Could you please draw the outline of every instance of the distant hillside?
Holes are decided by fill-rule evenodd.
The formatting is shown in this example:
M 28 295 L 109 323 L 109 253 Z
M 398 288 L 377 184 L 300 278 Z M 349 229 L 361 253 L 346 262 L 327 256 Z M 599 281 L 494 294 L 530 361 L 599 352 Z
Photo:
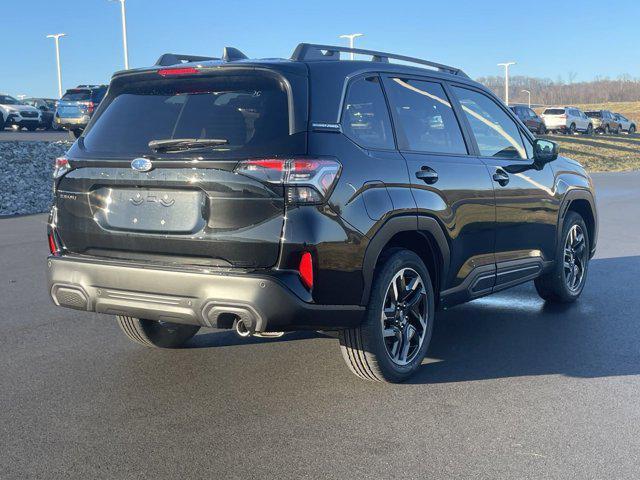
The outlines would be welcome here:
M 549 105 L 592 104 L 608 102 L 640 102 L 640 80 L 624 77 L 615 80 L 605 79 L 600 79 L 589 82 L 582 82 L 566 83 L 558 81 L 521 76 L 512 76 L 509 82 L 510 87 L 509 91 L 510 103 L 527 103 L 528 95 L 521 90 L 529 90 L 531 94 L 531 102 L 535 105 Z M 504 98 L 504 78 L 500 76 L 484 77 L 476 79 L 489 88 L 501 98 Z
M 640 125 L 640 101 L 633 102 L 615 102 L 591 104 L 576 104 L 575 106 L 584 111 L 604 109 L 609 110 L 615 113 L 619 113 L 630 119 L 632 119 Z

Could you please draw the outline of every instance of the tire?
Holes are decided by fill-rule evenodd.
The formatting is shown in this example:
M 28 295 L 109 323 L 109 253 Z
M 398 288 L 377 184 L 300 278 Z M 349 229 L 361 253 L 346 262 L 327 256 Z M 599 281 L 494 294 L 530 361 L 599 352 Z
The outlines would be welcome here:
M 636 129 L 635 125 L 631 125 L 629 128 L 628 133 L 629 135 L 633 135 L 635 133 Z
M 547 133 L 545 125 L 542 122 L 538 127 L 537 135 L 544 135 Z
M 569 128 L 568 130 L 568 134 L 570 135 L 574 135 L 576 131 L 576 127 L 575 123 L 572 123 Z
M 584 134 L 588 136 L 592 136 L 593 134 L 593 128 L 592 124 L 588 124 L 588 126 Z
M 0 132 L 4 131 L 4 130 L 6 126 L 6 122 L 3 116 L 0 113 Z
M 586 225 L 582 217 L 575 212 L 569 210 L 563 224 L 563 229 L 560 241 L 557 248 L 553 270 L 535 279 L 535 286 L 540 297 L 549 302 L 560 303 L 570 303 L 575 301 L 581 294 L 587 279 L 590 250 L 590 242 Z M 570 258 L 567 252 L 568 243 L 575 249 Z M 569 238 L 570 232 L 576 232 L 573 238 Z M 579 273 L 579 279 L 575 278 Z
M 610 133 L 610 129 L 608 125 L 605 125 L 603 132 L 605 135 L 609 135 Z
M 176 348 L 181 346 L 194 336 L 200 328 L 199 326 L 178 324 L 166 322 L 161 322 L 117 315 L 117 321 L 121 329 L 130 340 L 143 346 L 155 348 Z
M 81 136 L 82 132 L 82 130 L 75 129 L 73 130 L 69 130 L 69 135 L 71 139 L 75 140 Z
M 366 380 L 397 383 L 406 380 L 419 368 L 428 348 L 433 330 L 434 310 L 434 292 L 429 273 L 419 256 L 412 251 L 401 249 L 391 249 L 384 254 L 374 274 L 373 283 L 365 317 L 359 327 L 342 330 L 339 335 L 342 354 L 350 370 L 357 376 Z M 415 287 L 410 290 L 402 287 L 407 285 Z M 406 306 L 398 308 L 400 303 Z M 402 298 L 404 292 L 407 297 Z

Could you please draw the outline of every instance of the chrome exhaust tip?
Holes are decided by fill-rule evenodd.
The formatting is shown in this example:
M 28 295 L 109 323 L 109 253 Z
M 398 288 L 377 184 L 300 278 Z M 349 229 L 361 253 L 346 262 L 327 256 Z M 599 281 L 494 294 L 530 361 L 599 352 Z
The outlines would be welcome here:
M 243 320 L 237 320 L 234 324 L 234 329 L 237 335 L 243 338 L 245 338 L 251 336 L 251 332 Z

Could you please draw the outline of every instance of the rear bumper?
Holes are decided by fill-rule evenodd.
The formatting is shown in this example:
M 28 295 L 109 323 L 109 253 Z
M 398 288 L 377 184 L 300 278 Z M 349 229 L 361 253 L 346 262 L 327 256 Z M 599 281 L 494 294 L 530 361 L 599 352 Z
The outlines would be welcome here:
M 56 305 L 82 310 L 115 315 L 127 315 L 141 318 L 214 327 L 225 325 L 233 318 L 239 318 L 259 332 L 310 329 L 335 329 L 352 327 L 360 324 L 365 308 L 358 306 L 332 305 L 319 305 L 305 302 L 276 277 L 268 275 L 217 273 L 140 267 L 100 261 L 90 261 L 75 258 L 50 256 L 47 263 L 48 283 L 51 296 Z
M 90 118 L 88 116 L 76 117 L 62 117 L 56 116 L 54 120 L 56 124 L 62 128 L 69 129 L 69 130 L 76 129 L 82 129 L 86 127 L 88 123 Z

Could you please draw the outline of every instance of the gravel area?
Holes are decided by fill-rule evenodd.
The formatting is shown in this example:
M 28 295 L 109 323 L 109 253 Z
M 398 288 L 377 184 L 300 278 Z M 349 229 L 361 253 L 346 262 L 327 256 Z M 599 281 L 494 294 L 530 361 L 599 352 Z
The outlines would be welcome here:
M 52 198 L 52 171 L 55 158 L 64 154 L 72 144 L 68 141 L 46 142 L 26 142 L 10 141 L 0 143 L 0 216 L 32 214 L 45 212 L 49 210 Z

